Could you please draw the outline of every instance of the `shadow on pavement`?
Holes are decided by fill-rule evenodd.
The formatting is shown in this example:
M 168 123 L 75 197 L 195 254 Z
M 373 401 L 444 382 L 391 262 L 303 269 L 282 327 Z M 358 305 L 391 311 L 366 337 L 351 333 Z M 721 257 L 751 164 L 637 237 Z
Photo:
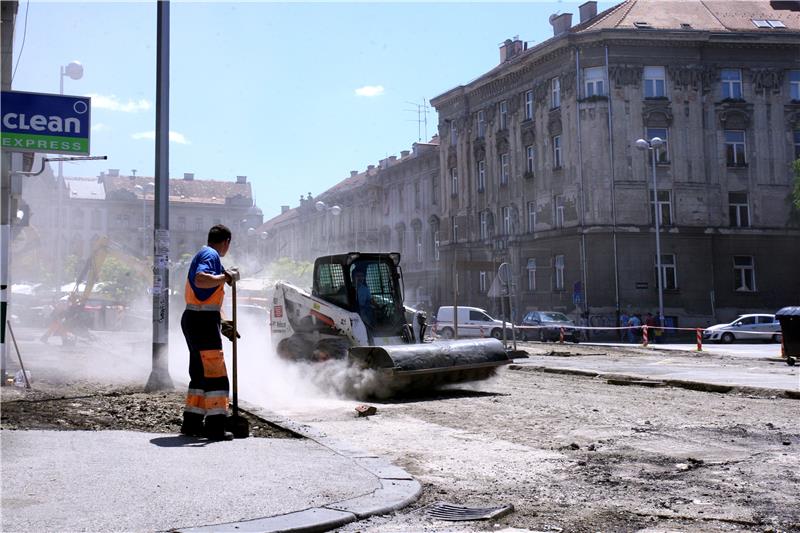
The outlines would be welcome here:
M 150 443 L 160 447 L 203 447 L 213 442 L 202 438 L 183 436 L 179 436 L 159 437 L 151 439 Z

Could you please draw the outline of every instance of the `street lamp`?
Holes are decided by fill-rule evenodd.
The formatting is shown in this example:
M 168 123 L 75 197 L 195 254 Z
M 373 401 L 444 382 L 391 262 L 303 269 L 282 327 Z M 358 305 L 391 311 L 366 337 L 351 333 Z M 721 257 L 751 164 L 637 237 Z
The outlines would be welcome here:
M 143 257 L 147 257 L 146 248 L 146 190 L 144 186 L 138 184 L 133 187 L 141 193 L 142 199 L 142 223 L 141 227 L 142 233 L 142 249 Z
M 340 215 L 342 210 L 340 206 L 337 205 L 329 206 L 323 201 L 316 201 L 315 206 L 316 210 L 320 212 L 326 211 L 331 213 L 332 215 L 336 216 Z M 330 229 L 329 234 L 327 241 L 327 248 L 326 255 L 329 255 L 330 247 Z
M 661 264 L 660 231 L 660 212 L 658 208 L 657 191 L 657 176 L 656 169 L 657 155 L 658 149 L 665 143 L 660 137 L 654 137 L 649 140 L 639 139 L 635 142 L 637 148 L 641 150 L 650 150 L 652 157 L 653 200 L 655 231 L 656 255 L 657 279 L 657 283 L 659 307 L 659 325 L 663 326 L 664 322 L 663 301 L 663 274 Z

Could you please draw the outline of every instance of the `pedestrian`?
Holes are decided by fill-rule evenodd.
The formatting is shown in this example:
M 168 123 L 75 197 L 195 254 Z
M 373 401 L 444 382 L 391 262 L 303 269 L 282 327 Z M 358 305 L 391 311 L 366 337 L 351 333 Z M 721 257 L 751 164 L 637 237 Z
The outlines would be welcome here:
M 648 326 L 647 327 L 648 333 L 648 338 L 649 342 L 656 342 L 655 334 L 656 334 L 658 322 L 655 316 L 648 312 L 645 317 L 644 325 Z
M 636 343 L 640 333 L 641 320 L 637 314 L 633 313 L 629 316 L 628 325 L 628 341 L 631 343 Z
M 623 328 L 627 328 L 629 319 L 629 314 L 624 310 L 619 316 L 619 327 Z M 628 331 L 630 330 L 625 329 L 621 329 L 619 337 L 621 342 L 626 342 L 628 339 Z
M 224 270 L 221 260 L 229 250 L 232 236 L 231 231 L 223 225 L 219 224 L 210 228 L 206 245 L 199 250 L 191 262 L 184 291 L 186 307 L 181 320 L 181 326 L 189 351 L 189 382 L 181 429 L 182 434 L 190 436 L 204 436 L 211 440 L 232 440 L 233 434 L 225 430 L 228 408 L 229 383 L 222 349 L 221 332 L 232 341 L 234 333 L 231 322 L 223 319 L 222 310 L 225 283 L 230 285 L 239 279 L 239 271 L 234 268 Z

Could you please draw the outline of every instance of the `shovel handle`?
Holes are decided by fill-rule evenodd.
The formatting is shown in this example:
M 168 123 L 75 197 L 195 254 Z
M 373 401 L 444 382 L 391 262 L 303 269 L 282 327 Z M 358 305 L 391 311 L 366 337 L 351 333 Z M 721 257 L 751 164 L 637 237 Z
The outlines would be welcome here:
M 238 416 L 238 391 L 237 344 L 237 336 L 238 332 L 237 317 L 237 302 L 236 281 L 234 280 L 231 285 L 232 291 L 232 319 L 234 332 L 232 336 L 232 383 L 233 415 L 234 417 Z

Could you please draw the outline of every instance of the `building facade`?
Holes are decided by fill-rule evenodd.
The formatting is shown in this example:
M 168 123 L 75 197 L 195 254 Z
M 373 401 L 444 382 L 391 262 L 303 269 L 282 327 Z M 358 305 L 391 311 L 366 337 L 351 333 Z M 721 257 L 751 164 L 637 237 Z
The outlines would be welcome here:
M 800 153 L 800 12 L 769 1 L 738 2 L 735 14 L 721 2 L 682 2 L 678 14 L 666 3 L 629 0 L 597 15 L 595 1 L 582 5 L 579 24 L 572 26 L 570 13 L 552 17 L 554 37 L 530 49 L 517 39 L 502 44 L 500 65 L 469 84 L 457 87 L 431 100 L 439 115 L 441 182 L 441 285 L 446 294 L 453 291 L 452 271 L 458 272 L 458 303 L 498 309 L 489 289 L 500 264 L 509 263 L 517 319 L 528 309 L 555 309 L 586 318 L 594 325 L 615 325 L 619 312 L 654 312 L 658 307 L 655 217 L 659 217 L 660 259 L 664 314 L 672 324 L 693 326 L 730 318 L 746 310 L 774 310 L 800 301 L 800 279 L 793 265 L 800 259 L 800 231 L 789 198 L 792 187 L 791 163 Z M 638 150 L 636 140 L 661 137 L 665 143 L 652 152 Z

